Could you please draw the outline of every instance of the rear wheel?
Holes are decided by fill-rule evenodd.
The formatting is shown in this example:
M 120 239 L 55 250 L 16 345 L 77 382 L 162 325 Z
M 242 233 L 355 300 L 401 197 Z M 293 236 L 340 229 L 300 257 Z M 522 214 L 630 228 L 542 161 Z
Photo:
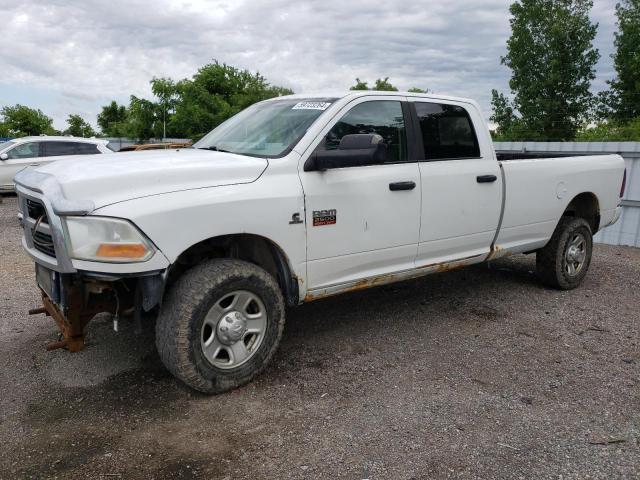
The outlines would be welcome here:
M 537 252 L 536 262 L 538 278 L 545 284 L 554 288 L 566 290 L 578 287 L 586 275 L 590 264 L 592 253 L 592 231 L 587 221 L 581 218 L 569 217 L 562 217 L 551 238 L 547 245 Z
M 166 367 L 177 377 L 192 388 L 208 394 L 222 393 L 247 383 L 264 369 L 277 349 L 284 327 L 284 304 L 281 292 L 275 280 L 264 270 L 252 264 L 237 260 L 223 259 L 209 261 L 190 270 L 178 280 L 169 293 L 160 313 L 156 328 L 156 343 L 161 358 Z

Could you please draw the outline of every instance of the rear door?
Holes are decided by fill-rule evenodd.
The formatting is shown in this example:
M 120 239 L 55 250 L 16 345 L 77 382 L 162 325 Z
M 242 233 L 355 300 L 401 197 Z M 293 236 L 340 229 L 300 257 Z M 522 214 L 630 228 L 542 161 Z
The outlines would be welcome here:
M 419 129 L 419 138 L 423 152 L 419 163 L 422 193 L 421 225 L 416 263 L 418 267 L 470 258 L 479 259 L 489 252 L 498 227 L 502 197 L 502 179 L 498 163 L 493 156 L 493 151 L 485 133 L 476 131 L 474 125 L 484 126 L 479 112 L 473 105 L 459 102 L 410 98 L 414 120 Z
M 299 170 L 305 196 L 307 233 L 307 277 L 310 290 L 345 284 L 369 277 L 413 268 L 418 240 L 420 208 L 420 173 L 408 126 L 411 122 L 405 98 L 397 96 L 359 98 L 346 105 L 323 130 L 315 143 L 310 146 L 302 160 L 302 164 L 314 149 L 335 149 L 345 134 L 380 134 L 387 146 L 386 160 L 382 163 L 352 167 L 305 172 L 301 166 Z M 412 188 L 403 190 L 392 189 L 397 182 L 405 182 Z

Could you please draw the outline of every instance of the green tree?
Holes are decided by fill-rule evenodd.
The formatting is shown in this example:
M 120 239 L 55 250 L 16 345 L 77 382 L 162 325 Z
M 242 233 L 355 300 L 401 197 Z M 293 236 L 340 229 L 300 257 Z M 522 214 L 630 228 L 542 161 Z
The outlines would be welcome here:
M 157 138 L 162 137 L 162 133 L 163 126 L 160 111 L 160 105 L 149 100 L 136 97 L 132 95 L 130 98 L 130 103 L 127 112 L 127 119 L 124 125 L 124 131 L 127 137 L 135 139 L 139 141 L 145 141 L 151 138 Z
M 67 121 L 68 128 L 63 132 L 66 135 L 70 135 L 80 137 L 90 137 L 95 136 L 95 132 L 89 123 L 84 120 L 80 115 L 74 114 L 69 114 Z
M 512 35 L 507 42 L 507 54 L 500 61 L 513 71 L 509 85 L 514 96 L 512 104 L 501 93 L 494 96 L 494 116 L 500 120 L 509 119 L 508 108 L 515 112 L 510 124 L 511 130 L 505 125 L 499 124 L 499 130 L 506 134 L 510 134 L 514 140 L 542 140 L 557 141 L 574 139 L 581 125 L 585 123 L 593 101 L 592 95 L 589 90 L 591 81 L 595 78 L 595 65 L 599 58 L 599 53 L 592 43 L 597 31 L 597 25 L 592 24 L 589 18 L 592 0 L 518 0 L 510 6 Z
M 41 135 L 43 134 L 50 135 L 58 133 L 52 126 L 53 120 L 38 109 L 34 109 L 18 104 L 14 106 L 6 106 L 0 110 L 0 114 L 2 118 L 1 122 L 6 136 L 15 137 L 19 137 L 33 135 Z
M 112 137 L 121 137 L 126 135 L 127 110 L 124 105 L 118 105 L 116 101 L 112 101 L 109 105 L 103 106 L 101 111 L 97 117 L 97 123 L 104 135 Z
M 373 90 L 380 91 L 397 91 L 399 90 L 388 81 L 389 77 L 385 77 L 384 79 L 378 79 L 376 80 L 374 85 Z
M 595 125 L 585 128 L 578 133 L 576 140 L 579 141 L 640 141 L 640 116 L 633 120 L 622 123 L 614 120 L 610 121 L 604 121 Z
M 156 138 L 164 138 L 168 136 L 173 136 L 170 120 L 175 110 L 176 105 L 179 99 L 178 92 L 175 82 L 171 79 L 167 78 L 154 78 L 151 82 L 152 91 L 157 99 L 158 120 L 162 127 L 157 133 Z M 167 125 L 169 125 L 169 129 L 167 131 Z
M 221 123 L 228 118 L 254 103 L 270 98 L 293 93 L 287 88 L 270 85 L 262 75 L 216 62 L 203 66 L 191 79 L 184 79 L 175 84 L 176 91 L 175 112 L 171 117 L 169 124 L 170 129 L 176 135 L 196 139 L 200 137 Z
M 369 88 L 368 86 L 368 82 L 362 81 L 358 78 L 356 78 L 356 84 L 349 89 L 352 90 L 363 90 L 386 91 L 398 91 L 398 89 L 389 82 L 389 77 L 385 77 L 384 79 L 377 79 L 373 87 Z
M 619 122 L 627 122 L 640 116 L 640 0 L 624 0 L 616 5 L 616 12 L 618 23 L 618 31 L 615 35 L 616 52 L 612 55 L 616 72 L 616 78 L 610 82 L 610 92 L 605 92 L 601 97 L 602 102 L 608 109 L 603 116 L 611 118 Z
M 350 90 L 354 91 L 361 90 L 369 90 L 369 88 L 367 82 L 362 81 L 358 78 L 356 78 L 356 83 L 354 86 L 350 87 Z
M 491 103 L 493 112 L 489 120 L 497 125 L 496 131 L 491 133 L 495 140 L 509 140 L 514 137 L 518 137 L 522 128 L 522 123 L 515 114 L 511 103 L 505 95 L 493 89 Z

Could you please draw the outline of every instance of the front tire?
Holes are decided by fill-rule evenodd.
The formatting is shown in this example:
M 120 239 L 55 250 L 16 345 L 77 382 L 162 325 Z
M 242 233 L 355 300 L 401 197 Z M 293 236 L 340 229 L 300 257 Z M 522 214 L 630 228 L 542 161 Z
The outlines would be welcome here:
M 580 285 L 587 273 L 592 258 L 592 231 L 587 221 L 581 218 L 569 217 L 562 217 L 547 245 L 537 252 L 536 259 L 537 275 L 541 282 L 550 287 L 563 290 L 574 289 Z
M 207 394 L 216 394 L 228 391 L 248 383 L 266 367 L 279 345 L 285 322 L 285 309 L 281 290 L 273 277 L 263 269 L 244 261 L 229 259 L 218 259 L 208 261 L 189 270 L 173 285 L 166 298 L 156 324 L 156 344 L 161 360 L 170 372 L 190 387 Z

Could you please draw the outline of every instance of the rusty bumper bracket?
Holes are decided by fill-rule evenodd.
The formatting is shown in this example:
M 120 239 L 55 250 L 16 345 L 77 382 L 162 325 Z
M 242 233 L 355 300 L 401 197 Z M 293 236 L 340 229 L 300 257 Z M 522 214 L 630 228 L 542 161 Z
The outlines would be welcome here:
M 63 338 L 59 341 L 51 343 L 46 347 L 48 351 L 60 348 L 65 348 L 70 352 L 77 352 L 84 349 L 84 328 L 89 321 L 91 317 L 80 314 L 81 310 L 80 305 L 69 305 L 66 316 L 49 298 L 41 289 L 43 307 L 30 310 L 29 314 L 39 314 L 43 313 L 53 318 L 61 332 Z M 80 299 L 76 296 L 69 297 L 79 303 Z

